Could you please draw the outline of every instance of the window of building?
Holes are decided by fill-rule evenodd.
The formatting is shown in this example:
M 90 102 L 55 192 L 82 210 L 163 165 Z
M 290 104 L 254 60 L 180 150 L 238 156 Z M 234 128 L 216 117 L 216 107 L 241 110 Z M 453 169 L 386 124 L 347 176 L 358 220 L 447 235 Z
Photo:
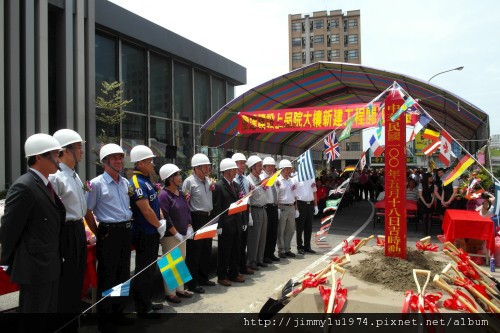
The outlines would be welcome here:
M 346 142 L 346 146 L 345 147 L 346 151 L 360 151 L 360 142 Z
M 340 51 L 339 49 L 335 49 L 333 50 L 329 50 L 328 53 L 328 60 L 334 59 L 338 59 L 340 56 Z
M 357 44 L 358 42 L 358 35 L 356 34 L 352 35 L 348 35 L 348 43 L 351 44 Z
M 301 22 L 292 22 L 291 27 L 292 32 L 300 32 L 302 28 L 302 26 Z
M 212 77 L 212 111 L 213 113 L 217 112 L 220 108 L 226 104 L 226 100 L 225 87 L 224 81 L 218 78 L 214 77 Z
M 331 28 L 338 28 L 339 26 L 339 20 L 337 19 L 332 19 L 331 18 L 330 23 Z
M 314 51 L 314 59 L 317 60 L 324 60 L 325 54 L 324 50 L 317 50 L 319 51 Z
M 298 47 L 302 46 L 302 38 L 300 37 L 295 37 L 297 38 L 292 38 L 292 47 Z
M 146 104 L 147 97 L 146 82 L 146 78 L 145 51 L 141 48 L 124 43 L 122 43 L 121 56 L 121 64 L 123 88 L 123 99 L 128 100 L 132 99 L 133 101 L 126 106 L 126 111 L 145 114 L 147 113 Z
M 191 157 L 193 156 L 193 136 L 192 129 L 193 125 L 189 123 L 174 121 L 174 145 L 177 146 L 177 152 L 176 165 L 180 167 L 181 169 L 188 170 Z
M 358 50 L 356 49 L 354 50 L 348 50 L 348 58 L 351 59 L 357 59 L 358 57 Z
M 192 81 L 191 70 L 188 66 L 175 62 L 174 65 L 174 94 L 173 99 L 174 115 L 174 119 L 179 120 L 190 122 L 193 120 L 193 114 Z
M 322 20 L 314 20 L 314 29 L 316 30 L 325 28 L 324 27 L 324 20 L 320 19 Z
M 167 145 L 171 145 L 172 139 L 172 131 L 171 127 L 172 123 L 170 120 L 159 119 L 151 117 L 150 122 L 150 136 L 148 144 L 154 151 L 156 156 L 155 160 L 155 164 L 158 169 L 167 162 L 165 155 Z
M 340 38 L 338 34 L 332 34 L 330 37 L 331 43 L 339 43 Z
M 170 60 L 155 53 L 151 52 L 150 55 L 150 69 L 149 73 L 150 87 L 150 115 L 167 118 L 171 118 L 170 101 L 170 86 L 169 82 L 171 81 L 170 72 Z
M 302 62 L 303 64 L 306 63 L 306 52 L 302 52 Z
M 318 36 L 314 36 L 314 43 L 317 44 L 324 44 L 324 35 L 316 35 Z
M 310 48 L 313 48 L 314 38 L 314 36 L 310 36 L 309 41 L 310 39 L 310 46 L 309 44 Z
M 143 144 L 142 145 L 146 144 L 146 132 L 147 134 L 146 121 L 147 117 L 146 116 L 128 113 L 127 112 L 122 124 L 122 141 L 121 145 L 126 151 L 127 155 L 129 155 L 131 148 L 137 145 Z
M 96 33 L 95 38 L 95 75 L 96 91 L 96 95 L 99 96 L 102 81 L 113 82 L 117 80 L 116 67 L 116 40 Z
M 348 28 L 353 28 L 358 26 L 358 20 L 356 19 L 348 19 L 347 22 Z
M 200 71 L 195 70 L 194 77 L 194 122 L 199 124 L 203 124 L 209 119 L 211 115 L 210 96 L 210 80 L 208 74 Z
M 301 61 L 302 59 L 302 53 L 298 52 L 299 53 L 293 53 L 292 56 L 292 61 Z

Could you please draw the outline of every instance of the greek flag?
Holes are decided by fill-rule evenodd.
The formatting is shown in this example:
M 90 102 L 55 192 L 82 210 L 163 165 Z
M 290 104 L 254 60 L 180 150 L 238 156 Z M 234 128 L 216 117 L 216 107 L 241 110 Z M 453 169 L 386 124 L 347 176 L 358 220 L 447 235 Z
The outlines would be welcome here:
M 314 167 L 312 162 L 311 151 L 312 150 L 307 150 L 306 152 L 299 156 L 298 160 L 297 160 L 298 181 L 301 182 L 305 180 L 314 179 L 315 177 L 315 172 Z

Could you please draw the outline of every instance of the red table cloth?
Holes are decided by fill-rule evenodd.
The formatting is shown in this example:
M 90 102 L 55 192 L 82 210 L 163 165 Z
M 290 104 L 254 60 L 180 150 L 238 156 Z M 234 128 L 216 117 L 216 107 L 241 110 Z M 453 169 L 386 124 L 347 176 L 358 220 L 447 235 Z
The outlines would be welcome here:
M 477 239 L 486 241 L 486 246 L 490 251 L 490 255 L 495 251 L 494 228 L 494 224 L 491 219 L 480 216 L 478 212 L 461 210 L 447 209 L 445 213 L 442 226 L 446 241 L 452 242 L 458 238 L 462 238 Z
M 20 290 L 17 284 L 13 283 L 10 282 L 10 276 L 2 269 L 4 268 L 0 268 L 0 295 L 2 295 Z

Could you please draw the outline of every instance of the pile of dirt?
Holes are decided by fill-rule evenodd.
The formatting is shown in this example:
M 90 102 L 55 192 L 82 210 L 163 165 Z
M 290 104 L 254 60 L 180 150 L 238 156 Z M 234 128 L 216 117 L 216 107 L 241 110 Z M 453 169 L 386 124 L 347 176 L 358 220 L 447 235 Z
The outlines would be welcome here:
M 426 290 L 433 289 L 432 280 L 434 276 L 442 271 L 446 264 L 434 258 L 434 253 L 415 250 L 409 248 L 407 252 L 407 260 L 403 260 L 399 258 L 389 257 L 385 257 L 383 248 L 366 254 L 366 258 L 362 259 L 359 264 L 349 269 L 349 273 L 362 280 L 380 285 L 384 288 L 399 292 L 401 291 L 412 290 L 416 291 L 417 287 L 413 277 L 413 269 L 431 270 L 431 278 Z M 425 283 L 419 279 L 421 287 Z

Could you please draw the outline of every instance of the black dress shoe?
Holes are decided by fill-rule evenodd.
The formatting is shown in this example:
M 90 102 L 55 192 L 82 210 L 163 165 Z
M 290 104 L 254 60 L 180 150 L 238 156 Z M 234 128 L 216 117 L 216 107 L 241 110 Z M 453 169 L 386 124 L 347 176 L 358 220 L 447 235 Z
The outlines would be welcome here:
M 254 271 L 250 269 L 248 267 L 243 270 L 239 272 L 242 274 L 249 275 L 253 275 L 254 273 Z
M 257 263 L 257 266 L 264 267 L 264 268 L 269 266 L 265 263 Z
M 318 253 L 310 248 L 303 250 L 308 253 L 309 253 L 313 254 Z
M 192 298 L 192 294 L 187 292 L 187 291 L 180 292 L 178 291 L 177 290 L 176 294 L 178 297 L 183 298 Z
M 259 269 L 256 265 L 252 263 L 253 264 L 248 265 L 248 268 L 254 271 L 258 271 Z
M 286 256 L 291 257 L 296 257 L 296 254 L 292 253 L 294 252 L 288 251 L 285 253 Z
M 268 258 L 264 258 L 263 261 L 264 263 L 268 264 L 272 264 L 273 263 L 272 259 Z
M 163 304 L 161 303 L 153 303 L 151 307 L 152 310 L 155 311 L 161 310 L 163 308 Z
M 206 281 L 201 281 L 200 284 L 202 286 L 215 286 L 216 284 L 215 282 L 208 280 L 204 280 Z
M 194 292 L 197 293 L 201 294 L 205 293 L 205 290 L 200 286 L 196 286 L 191 289 L 191 287 L 189 290 Z
M 280 258 L 274 255 L 271 257 L 272 262 L 273 261 L 280 261 Z
M 287 255 L 284 253 L 279 253 L 279 258 L 287 258 Z
M 305 250 L 303 249 L 298 249 L 298 253 L 302 255 L 305 254 Z
M 167 295 L 165 298 L 166 301 L 172 303 L 178 304 L 182 302 L 180 298 L 176 295 L 170 296 L 172 295 Z

